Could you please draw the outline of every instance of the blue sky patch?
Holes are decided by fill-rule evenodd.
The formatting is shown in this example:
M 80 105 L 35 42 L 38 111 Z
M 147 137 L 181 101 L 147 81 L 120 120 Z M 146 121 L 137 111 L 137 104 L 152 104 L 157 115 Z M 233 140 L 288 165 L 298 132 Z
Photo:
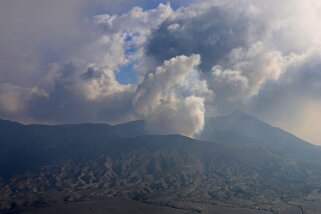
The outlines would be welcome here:
M 116 79 L 119 83 L 124 84 L 133 84 L 137 83 L 138 79 L 137 73 L 135 69 L 135 65 L 137 64 L 137 61 L 134 61 L 119 67 L 118 71 L 116 73 Z

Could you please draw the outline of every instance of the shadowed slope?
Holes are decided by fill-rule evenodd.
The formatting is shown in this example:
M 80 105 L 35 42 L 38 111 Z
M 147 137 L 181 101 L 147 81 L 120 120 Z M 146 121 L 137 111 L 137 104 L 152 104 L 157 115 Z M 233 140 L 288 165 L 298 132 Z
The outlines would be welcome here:
M 0 176 L 5 179 L 0 180 L 0 209 L 6 209 L 16 207 L 33 206 L 38 203 L 53 203 L 67 201 L 82 201 L 102 199 L 109 197 L 121 196 L 151 203 L 173 206 L 172 201 L 215 201 L 228 202 L 243 200 L 254 200 L 258 197 L 271 200 L 278 198 L 306 194 L 319 186 L 321 176 L 319 168 L 281 155 L 263 144 L 255 144 L 256 140 L 245 143 L 228 144 L 223 139 L 219 142 L 205 142 L 178 135 L 146 135 L 131 137 L 135 132 L 126 134 L 126 130 L 142 130 L 141 122 L 137 122 L 116 126 L 116 132 L 113 126 L 102 124 L 61 125 L 55 126 L 33 125 L 23 125 L 6 121 L 1 121 L 0 134 L 1 157 Z M 188 211 L 197 209 L 187 207 Z M 236 133 L 239 139 L 243 136 Z
M 201 139 L 211 141 L 216 141 L 224 143 L 252 143 L 254 142 L 268 147 L 280 153 L 285 156 L 299 160 L 311 163 L 321 164 L 321 147 L 309 143 L 298 138 L 293 135 L 278 128 L 272 126 L 245 113 L 239 110 L 238 110 L 227 116 L 215 118 L 210 118 L 207 122 L 205 128 L 200 136 Z

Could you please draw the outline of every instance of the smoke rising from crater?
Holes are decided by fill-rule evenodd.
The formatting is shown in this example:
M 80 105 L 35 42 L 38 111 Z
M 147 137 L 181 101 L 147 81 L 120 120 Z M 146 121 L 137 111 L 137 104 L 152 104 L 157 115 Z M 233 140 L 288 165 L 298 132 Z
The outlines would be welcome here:
M 148 1 L 141 0 L 116 2 L 107 0 L 55 2 L 33 0 L 26 2 L 3 0 L 0 4 L 0 117 L 25 122 L 53 123 L 86 122 L 100 122 L 117 123 L 140 119 L 146 120 L 147 128 L 156 133 L 177 133 L 189 136 L 200 133 L 206 123 L 206 118 L 226 114 L 237 108 L 243 109 L 274 124 L 291 131 L 306 139 L 321 144 L 320 128 L 316 127 L 312 114 L 318 116 L 320 111 L 316 106 L 321 103 L 320 90 L 321 81 L 320 74 L 321 55 L 320 50 L 321 31 L 319 27 L 321 4 L 318 0 L 296 1 L 215 0 L 171 1 L 172 5 L 157 0 L 158 6 Z M 300 124 L 300 129 L 292 127 L 295 123 Z M 314 131 L 308 131 L 312 125 Z

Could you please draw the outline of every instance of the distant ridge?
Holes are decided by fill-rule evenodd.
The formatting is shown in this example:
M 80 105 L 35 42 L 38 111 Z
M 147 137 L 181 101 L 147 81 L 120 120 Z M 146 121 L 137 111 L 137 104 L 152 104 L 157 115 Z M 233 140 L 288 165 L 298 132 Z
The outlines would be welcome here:
M 53 125 L 24 125 L 7 121 L 0 121 L 0 210 L 33 206 L 48 204 L 85 201 L 117 197 L 128 198 L 149 203 L 174 207 L 181 207 L 183 202 L 185 209 L 190 210 L 189 204 L 194 203 L 232 202 L 237 204 L 244 200 L 255 201 L 255 209 L 258 198 L 271 199 L 307 194 L 321 185 L 321 166 L 310 164 L 300 161 L 301 157 L 292 152 L 302 146 L 303 149 L 310 148 L 308 144 L 241 112 L 237 112 L 226 117 L 216 118 L 210 123 L 215 138 L 210 138 L 207 142 L 179 135 L 148 135 L 144 128 L 144 121 L 134 121 L 129 123 L 113 126 L 105 124 Z M 283 147 L 279 147 L 272 143 L 268 144 L 271 139 L 283 141 L 290 147 L 294 148 L 290 154 L 281 153 Z M 258 135 L 278 133 L 271 138 L 260 141 Z M 256 125 L 259 130 L 253 136 L 253 129 Z M 321 156 L 319 150 L 313 150 L 317 153 Z M 297 143 L 292 140 L 297 139 Z
M 311 163 L 321 164 L 321 147 L 309 143 L 279 128 L 271 126 L 267 123 L 256 118 L 240 110 L 236 110 L 229 115 L 215 118 L 211 118 L 207 120 L 203 131 L 199 137 L 203 140 L 236 144 L 252 143 L 254 142 L 268 147 L 288 157 Z
M 148 133 L 145 128 L 145 122 L 142 120 L 136 120 L 138 121 L 134 121 L 123 124 L 120 124 L 112 126 L 115 133 L 121 136 L 126 137 L 133 137 L 141 135 L 147 135 Z

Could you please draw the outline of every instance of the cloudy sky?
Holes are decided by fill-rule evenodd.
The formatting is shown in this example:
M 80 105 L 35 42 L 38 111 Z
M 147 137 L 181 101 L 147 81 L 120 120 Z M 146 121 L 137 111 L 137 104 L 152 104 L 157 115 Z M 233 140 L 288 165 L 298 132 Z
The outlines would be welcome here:
M 59 123 L 104 122 L 114 124 L 139 119 L 146 119 L 147 129 L 157 133 L 178 133 L 190 136 L 200 133 L 206 124 L 207 118 L 225 115 L 236 109 L 241 109 L 268 122 L 291 132 L 313 143 L 321 144 L 321 2 L 317 0 L 223 0 L 174 0 L 170 1 L 152 0 L 54 0 L 0 0 L 0 117 L 27 123 L 41 123 L 52 124 Z

